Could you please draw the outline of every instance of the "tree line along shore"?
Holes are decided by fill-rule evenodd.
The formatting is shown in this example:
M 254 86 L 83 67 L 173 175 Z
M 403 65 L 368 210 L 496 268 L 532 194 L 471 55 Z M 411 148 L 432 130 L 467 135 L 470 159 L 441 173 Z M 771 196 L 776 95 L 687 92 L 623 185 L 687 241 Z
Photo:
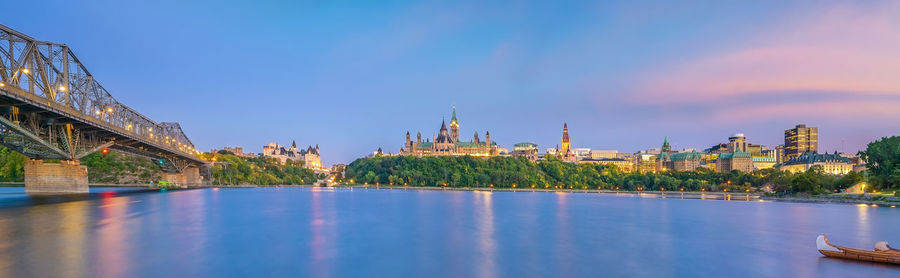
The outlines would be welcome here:
M 659 173 L 622 173 L 615 166 L 604 165 L 566 163 L 550 155 L 539 161 L 531 161 L 522 157 L 498 157 L 480 158 L 468 156 L 380 156 L 358 159 L 346 166 L 345 177 L 338 176 L 338 182 L 362 184 L 450 187 L 587 189 L 637 191 L 708 191 L 755 192 L 782 195 L 827 194 L 841 191 L 864 182 L 866 191 L 894 192 L 900 189 L 900 136 L 886 138 L 870 143 L 865 151 L 859 153 L 869 161 L 867 170 L 862 173 L 853 172 L 843 175 L 828 175 L 819 167 L 815 166 L 803 173 L 792 173 L 772 168 L 748 172 L 737 171 L 717 172 L 702 168 L 695 171 L 671 171 Z

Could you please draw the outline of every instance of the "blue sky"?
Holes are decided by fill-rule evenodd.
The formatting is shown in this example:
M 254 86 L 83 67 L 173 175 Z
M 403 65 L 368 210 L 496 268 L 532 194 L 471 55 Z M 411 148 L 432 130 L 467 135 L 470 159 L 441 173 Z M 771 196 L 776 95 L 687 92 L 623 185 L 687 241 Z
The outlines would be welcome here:
M 574 146 L 630 152 L 659 146 L 666 135 L 676 148 L 703 148 L 726 140 L 729 134 L 743 131 L 751 142 L 773 146 L 782 142 L 783 130 L 802 123 L 820 127 L 820 149 L 854 152 L 870 141 L 900 131 L 900 82 L 894 78 L 900 70 L 899 5 L 891 2 L 805 1 L 517 1 L 490 3 L 483 1 L 386 1 L 352 2 L 326 1 L 105 1 L 15 1 L 7 4 L 1 23 L 38 39 L 69 44 L 88 69 L 117 99 L 158 121 L 179 121 L 199 150 L 237 145 L 258 153 L 268 141 L 321 146 L 324 163 L 347 163 L 380 147 L 395 153 L 402 145 L 406 130 L 430 137 L 457 106 L 463 138 L 489 130 L 494 140 L 510 148 L 514 143 L 532 141 L 544 148 L 558 144 L 563 122 L 568 122 Z

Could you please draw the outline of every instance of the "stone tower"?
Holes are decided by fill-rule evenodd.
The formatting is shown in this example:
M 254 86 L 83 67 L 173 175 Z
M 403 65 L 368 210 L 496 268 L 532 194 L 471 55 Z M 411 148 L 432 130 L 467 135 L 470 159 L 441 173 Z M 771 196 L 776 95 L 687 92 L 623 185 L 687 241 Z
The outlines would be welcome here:
M 561 149 L 559 149 L 559 153 L 563 155 L 566 155 L 570 153 L 571 144 L 570 143 L 570 138 L 568 132 L 567 123 L 564 123 L 564 127 L 563 134 L 561 141 Z
M 453 140 L 453 142 L 459 142 L 459 123 L 457 118 L 456 113 L 455 107 L 453 107 L 450 125 L 450 133 L 451 137 Z
M 661 149 L 662 154 L 663 153 L 671 153 L 672 151 L 671 146 L 666 136 L 664 139 L 664 142 Z

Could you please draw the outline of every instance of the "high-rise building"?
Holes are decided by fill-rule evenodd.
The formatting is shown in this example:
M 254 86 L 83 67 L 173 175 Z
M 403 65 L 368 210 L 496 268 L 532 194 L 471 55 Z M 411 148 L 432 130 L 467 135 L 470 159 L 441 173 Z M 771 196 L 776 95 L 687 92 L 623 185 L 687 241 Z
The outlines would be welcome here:
M 804 124 L 799 124 L 793 129 L 785 130 L 784 135 L 785 140 L 784 147 L 784 160 L 786 161 L 800 156 L 805 153 L 810 152 L 816 153 L 818 149 L 818 131 L 816 127 L 808 127 Z

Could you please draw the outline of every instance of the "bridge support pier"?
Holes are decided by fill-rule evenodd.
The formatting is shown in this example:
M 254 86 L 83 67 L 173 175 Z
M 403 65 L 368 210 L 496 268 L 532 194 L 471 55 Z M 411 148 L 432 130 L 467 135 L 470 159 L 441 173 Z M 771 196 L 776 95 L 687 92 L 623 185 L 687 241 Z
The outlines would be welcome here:
M 62 194 L 85 193 L 89 193 L 88 182 L 88 174 L 87 167 L 74 160 L 64 160 L 57 163 L 47 163 L 39 159 L 29 159 L 26 163 L 24 168 L 25 180 L 25 190 L 27 194 Z
M 179 186 L 198 186 L 202 184 L 202 179 L 199 172 L 199 168 L 193 167 L 188 167 L 180 173 L 171 173 L 163 172 L 161 175 L 162 179 Z

